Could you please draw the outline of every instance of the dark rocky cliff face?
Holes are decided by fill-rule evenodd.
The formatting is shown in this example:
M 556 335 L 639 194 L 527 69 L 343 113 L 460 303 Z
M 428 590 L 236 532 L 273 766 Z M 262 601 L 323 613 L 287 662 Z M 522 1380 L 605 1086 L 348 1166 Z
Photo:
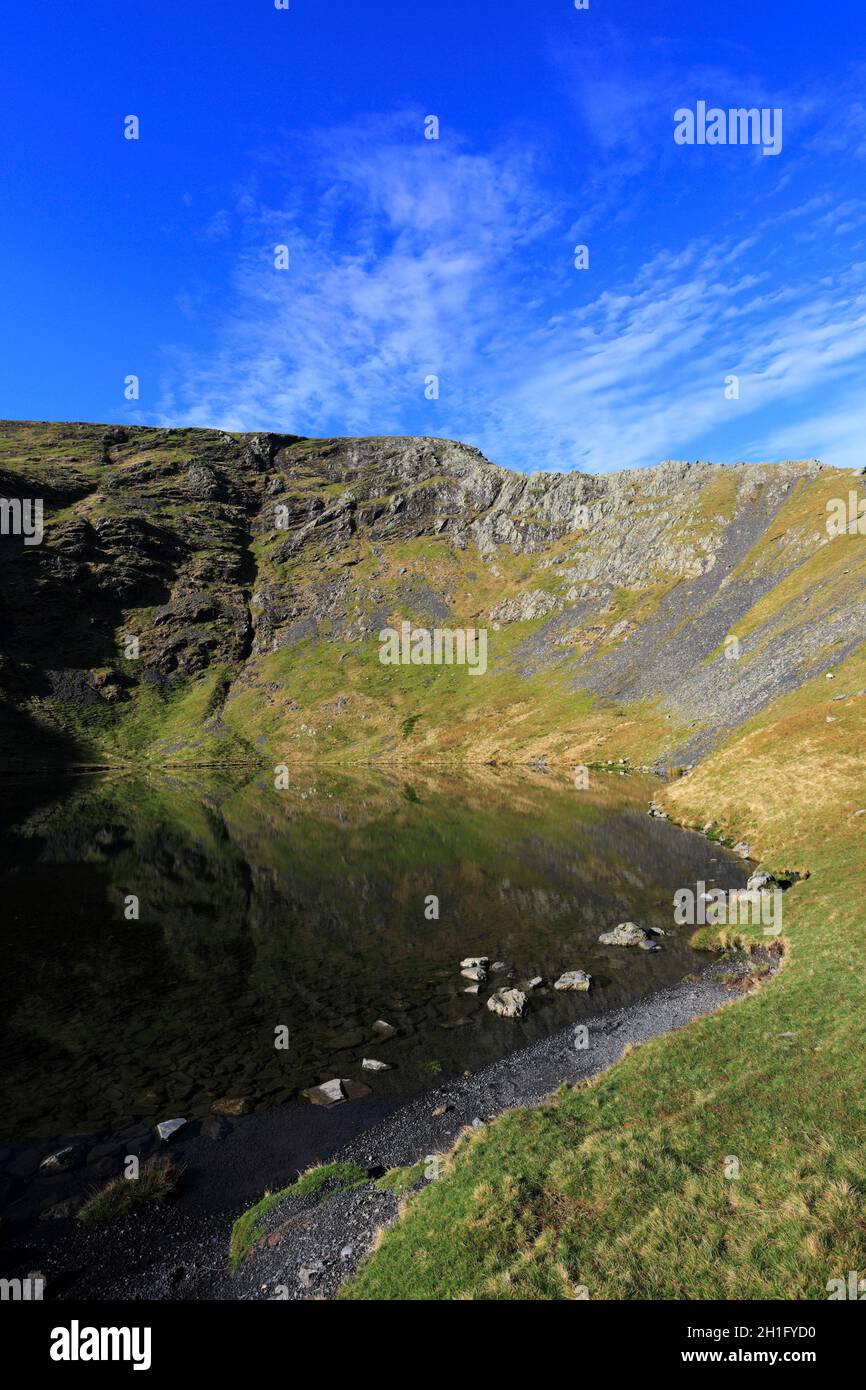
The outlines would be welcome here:
M 0 679 L 3 753 L 7 760 L 72 761 L 268 757 L 311 753 L 343 756 L 576 757 L 641 747 L 670 761 L 691 761 L 770 700 L 839 664 L 865 638 L 864 537 L 828 537 L 825 503 L 862 486 L 859 479 L 812 462 L 728 467 L 668 462 L 656 468 L 596 476 L 511 473 L 461 443 L 421 438 L 309 440 L 287 435 L 8 422 L 0 426 L 0 499 L 42 499 L 45 538 L 36 545 L 13 533 L 0 536 Z M 486 627 L 491 640 L 488 677 L 413 667 L 391 673 L 377 661 L 379 630 L 403 618 L 431 627 Z M 621 721 L 618 745 L 599 732 L 614 715 Z

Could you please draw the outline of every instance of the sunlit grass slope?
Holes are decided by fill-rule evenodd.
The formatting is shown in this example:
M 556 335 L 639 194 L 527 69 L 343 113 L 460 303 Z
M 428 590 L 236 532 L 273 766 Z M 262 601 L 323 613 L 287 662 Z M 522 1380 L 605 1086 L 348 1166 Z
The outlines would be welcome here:
M 866 811 L 866 697 L 852 694 L 866 685 L 866 667 L 861 657 L 838 669 L 834 682 L 817 681 L 770 707 L 664 798 L 672 815 L 692 825 L 715 819 L 724 834 L 749 840 L 755 854 L 773 867 L 811 870 L 784 898 L 786 963 L 776 978 L 721 1011 L 633 1051 L 592 1085 L 563 1090 L 539 1110 L 511 1112 L 458 1142 L 442 1178 L 417 1194 L 342 1296 L 349 1298 L 823 1299 L 830 1279 L 866 1268 L 866 1179 L 862 1159 L 866 1121 L 863 1080 L 866 1033 L 866 868 L 863 851 Z

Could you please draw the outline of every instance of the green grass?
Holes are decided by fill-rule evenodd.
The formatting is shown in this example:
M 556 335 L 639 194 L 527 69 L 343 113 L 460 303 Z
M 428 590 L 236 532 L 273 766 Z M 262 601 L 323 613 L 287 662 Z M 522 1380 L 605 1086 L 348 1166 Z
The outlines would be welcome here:
M 146 684 L 133 689 L 130 701 L 111 705 L 100 703 L 80 707 L 44 700 L 42 717 L 65 731 L 96 761 L 104 759 L 135 764 L 258 762 L 257 752 L 241 730 L 211 735 L 206 726 L 220 711 L 232 677 L 227 668 L 214 668 L 199 680 L 187 684 L 168 694 Z M 116 662 L 117 669 L 129 671 L 134 663 Z
M 383 1192 L 388 1192 L 397 1197 L 403 1196 L 423 1178 L 425 1171 L 425 1164 L 422 1160 L 414 1164 L 390 1169 L 381 1177 L 373 1182 L 374 1187 Z
M 866 1178 L 861 1155 L 866 1110 L 862 1082 L 866 1021 L 866 877 L 862 851 L 866 780 L 858 750 L 866 746 L 866 699 L 847 706 L 846 728 L 824 724 L 821 681 L 778 702 L 664 796 L 672 815 L 694 826 L 714 817 L 726 839 L 746 837 L 769 866 L 810 868 L 812 877 L 791 887 L 784 898 L 786 962 L 776 978 L 705 1019 L 628 1052 L 617 1065 L 585 1086 L 564 1089 L 538 1109 L 513 1111 L 459 1140 L 440 1180 L 408 1198 L 401 1218 L 341 1294 L 347 1299 L 569 1299 L 583 1285 L 595 1299 L 823 1299 L 829 1279 L 866 1269 Z M 863 686 L 862 660 L 839 672 L 836 690 Z M 744 946 L 763 939 L 759 929 L 735 933 Z M 732 1157 L 739 1161 L 739 1178 L 725 1177 Z
M 352 1163 L 334 1162 L 312 1168 L 298 1178 L 296 1182 L 289 1190 L 291 1195 L 297 1197 L 317 1195 L 325 1190 L 339 1190 L 363 1185 L 367 1180 L 367 1171 Z
M 291 1185 L 274 1193 L 267 1193 L 256 1203 L 239 1216 L 233 1225 L 229 1247 L 229 1271 L 232 1276 L 236 1274 L 252 1249 L 264 1233 L 264 1220 L 274 1207 L 290 1199 L 329 1194 L 363 1185 L 368 1181 L 366 1171 L 353 1163 L 334 1162 L 313 1167 L 303 1174 Z

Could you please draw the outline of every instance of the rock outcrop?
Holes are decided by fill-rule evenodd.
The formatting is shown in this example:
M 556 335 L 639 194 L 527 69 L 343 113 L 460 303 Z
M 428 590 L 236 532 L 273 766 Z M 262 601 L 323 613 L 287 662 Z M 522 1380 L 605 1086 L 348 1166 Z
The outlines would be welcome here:
M 297 746 L 318 752 L 356 746 L 370 756 L 411 754 L 414 731 L 371 673 L 380 630 L 402 619 L 430 628 L 489 628 L 489 671 L 589 697 L 603 707 L 653 709 L 659 760 L 687 766 L 775 697 L 838 664 L 863 640 L 866 612 L 862 537 L 830 538 L 824 525 L 827 499 L 865 486 L 855 475 L 826 469 L 817 461 L 728 466 L 679 462 L 603 475 L 513 473 L 463 443 L 427 438 L 308 440 L 289 434 L 8 422 L 0 424 L 0 498 L 43 500 L 43 543 L 29 545 L 7 528 L 0 538 L 0 744 L 7 757 L 89 759 L 255 757 Z M 447 748 L 469 757 L 499 755 L 526 739 L 519 684 L 513 688 L 514 732 L 506 709 L 485 733 L 477 722 L 455 731 L 449 706 L 434 694 L 417 719 L 426 754 Z M 563 713 L 534 688 L 532 720 L 539 733 L 564 729 Z M 473 682 L 475 709 L 484 710 L 490 680 Z

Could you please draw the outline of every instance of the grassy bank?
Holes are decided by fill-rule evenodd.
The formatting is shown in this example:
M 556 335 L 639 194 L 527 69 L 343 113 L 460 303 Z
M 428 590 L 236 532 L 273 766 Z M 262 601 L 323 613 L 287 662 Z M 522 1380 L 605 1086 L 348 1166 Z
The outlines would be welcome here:
M 366 1171 L 351 1163 L 334 1162 L 315 1166 L 303 1174 L 291 1185 L 273 1193 L 266 1193 L 262 1199 L 242 1213 L 233 1224 L 229 1248 L 229 1273 L 236 1274 L 251 1250 L 264 1233 L 263 1223 L 270 1210 L 288 1199 L 299 1200 L 312 1196 L 324 1198 L 335 1192 L 363 1185 L 367 1180 Z
M 835 682 L 815 681 L 767 709 L 665 796 L 670 813 L 689 825 L 715 819 L 724 834 L 750 841 L 753 854 L 776 868 L 809 868 L 812 876 L 786 893 L 784 908 L 785 969 L 768 985 L 715 1014 L 635 1050 L 593 1083 L 562 1091 L 539 1109 L 512 1112 L 458 1141 L 441 1178 L 407 1201 L 401 1221 L 389 1230 L 342 1296 L 351 1299 L 556 1298 L 826 1299 L 828 1279 L 866 1268 L 866 1176 L 862 1165 L 864 1039 L 866 1035 L 866 874 L 863 852 L 866 800 L 866 697 L 852 694 L 866 684 L 862 658 L 837 669 Z

